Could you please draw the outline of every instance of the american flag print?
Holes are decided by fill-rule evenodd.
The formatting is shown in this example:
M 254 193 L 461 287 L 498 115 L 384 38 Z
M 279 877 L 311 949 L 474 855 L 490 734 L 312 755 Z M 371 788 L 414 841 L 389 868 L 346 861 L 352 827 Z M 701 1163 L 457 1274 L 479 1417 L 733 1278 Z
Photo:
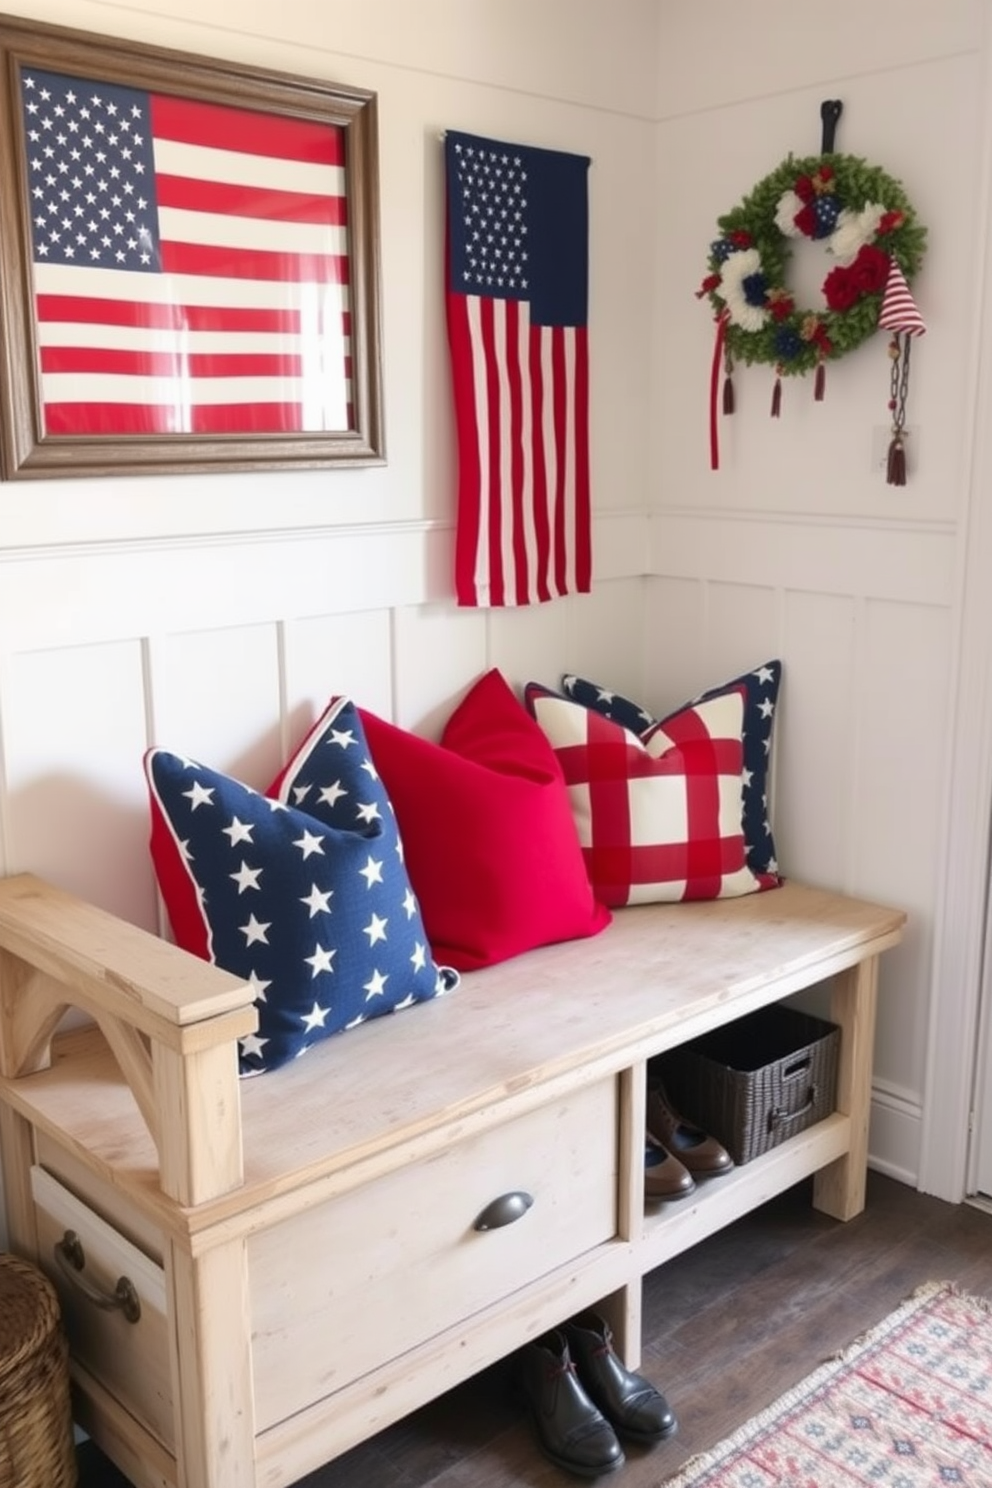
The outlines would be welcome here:
M 460 606 L 499 607 L 538 603 L 591 589 L 588 301 L 588 156 L 504 143 L 449 130 L 445 138 L 447 203 L 446 308 L 458 450 L 455 588 Z
M 353 427 L 347 206 L 344 129 L 334 124 L 258 112 L 25 68 L 20 76 L 38 361 L 44 432 L 49 436 L 198 434 L 227 435 L 340 431 Z

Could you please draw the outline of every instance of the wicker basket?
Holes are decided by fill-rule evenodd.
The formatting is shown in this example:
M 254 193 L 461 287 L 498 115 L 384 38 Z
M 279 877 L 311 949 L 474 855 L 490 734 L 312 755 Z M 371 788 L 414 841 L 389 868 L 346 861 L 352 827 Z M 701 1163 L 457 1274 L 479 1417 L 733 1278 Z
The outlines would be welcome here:
M 0 1488 L 76 1488 L 77 1474 L 70 1409 L 67 1351 L 56 1293 L 46 1278 L 32 1265 L 5 1252 L 0 1255 Z
M 832 1113 L 835 1107 L 840 1031 L 836 1025 L 788 1007 L 775 1005 L 760 1010 L 675 1049 L 650 1066 L 661 1073 L 669 1100 L 686 1118 L 704 1128 L 727 1148 L 736 1165 L 744 1164 Z

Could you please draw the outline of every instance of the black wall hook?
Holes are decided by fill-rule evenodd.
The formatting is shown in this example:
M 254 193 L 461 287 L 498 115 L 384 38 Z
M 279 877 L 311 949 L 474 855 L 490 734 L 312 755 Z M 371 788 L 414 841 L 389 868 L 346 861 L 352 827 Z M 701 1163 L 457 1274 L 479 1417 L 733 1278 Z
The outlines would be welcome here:
M 820 113 L 822 124 L 821 154 L 834 153 L 836 127 L 842 111 L 843 105 L 840 100 L 826 100 L 821 103 Z

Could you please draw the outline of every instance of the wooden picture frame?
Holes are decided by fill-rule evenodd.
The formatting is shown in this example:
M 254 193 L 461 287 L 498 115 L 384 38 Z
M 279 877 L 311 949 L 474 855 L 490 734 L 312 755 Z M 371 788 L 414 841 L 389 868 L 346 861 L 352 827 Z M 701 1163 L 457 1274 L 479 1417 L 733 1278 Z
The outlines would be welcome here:
M 367 91 L 0 15 L 0 478 L 11 479 L 310 468 L 384 463 L 376 94 Z

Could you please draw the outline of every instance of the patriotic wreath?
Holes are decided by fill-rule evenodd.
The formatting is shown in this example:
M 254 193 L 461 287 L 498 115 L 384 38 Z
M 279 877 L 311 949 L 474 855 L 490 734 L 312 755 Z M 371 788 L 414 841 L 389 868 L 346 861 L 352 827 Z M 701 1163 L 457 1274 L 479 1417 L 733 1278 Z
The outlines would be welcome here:
M 716 319 L 715 379 L 722 361 L 724 373 L 723 412 L 733 412 L 732 372 L 735 361 L 770 364 L 775 369 L 772 414 L 779 415 L 782 377 L 815 372 L 815 398 L 823 397 L 825 365 L 860 346 L 879 326 L 884 296 L 897 279 L 912 307 L 907 285 L 921 265 L 927 236 L 900 182 L 858 157 L 833 152 L 797 159 L 791 155 L 718 221 L 719 234 L 710 244 L 707 273 L 696 295 L 709 300 Z M 787 271 L 793 243 L 801 239 L 819 240 L 836 261 L 822 282 L 824 309 L 799 306 L 788 286 Z M 925 328 L 916 311 L 918 323 L 898 328 L 917 335 Z

